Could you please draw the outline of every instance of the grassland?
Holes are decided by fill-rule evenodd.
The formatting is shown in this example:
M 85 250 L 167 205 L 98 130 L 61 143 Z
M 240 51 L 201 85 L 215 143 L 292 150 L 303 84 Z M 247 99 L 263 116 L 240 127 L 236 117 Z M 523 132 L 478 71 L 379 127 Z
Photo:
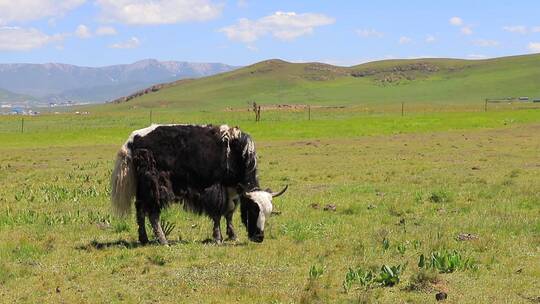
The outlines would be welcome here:
M 131 130 L 146 126 L 149 120 L 148 110 L 96 112 L 86 116 L 66 114 L 26 118 L 24 134 L 19 131 L 20 118 L 0 117 L 0 302 L 107 303 L 363 303 L 433 303 L 437 291 L 448 292 L 448 303 L 533 303 L 540 298 L 540 177 L 540 112 L 536 109 L 501 109 L 488 112 L 454 111 L 414 111 L 401 118 L 399 111 L 380 111 L 354 107 L 343 109 L 315 109 L 309 122 L 305 111 L 271 111 L 263 113 L 263 121 L 255 124 L 250 113 L 229 111 L 189 112 L 177 109 L 153 110 L 153 122 L 227 123 L 240 126 L 254 136 L 260 157 L 260 175 L 263 185 L 276 188 L 289 183 L 290 191 L 274 203 L 280 214 L 270 218 L 266 240 L 261 244 L 249 243 L 237 215 L 235 219 L 240 241 L 219 246 L 204 243 L 211 235 L 211 224 L 208 219 L 189 214 L 174 206 L 163 217 L 177 226 L 168 238 L 174 241 L 170 248 L 154 245 L 138 247 L 134 219 L 118 219 L 111 216 L 108 202 L 109 178 L 114 154 Z M 398 284 L 387 288 L 375 284 L 366 287 L 354 280 L 347 293 L 342 285 L 350 268 L 378 273 L 382 265 L 406 265 Z M 450 273 L 418 269 L 419 255 L 443 250 L 456 251 L 474 264 Z M 462 233 L 470 233 L 478 239 L 461 241 L 456 238 Z M 336 211 L 325 211 L 324 206 L 336 205 Z
M 525 96 L 539 98 L 540 92 L 537 84 L 540 77 L 540 54 L 482 60 L 432 59 L 390 60 L 368 63 L 351 67 L 340 67 L 317 63 L 290 63 L 279 60 L 264 61 L 235 71 L 195 80 L 183 80 L 167 85 L 159 91 L 147 94 L 118 105 L 115 109 L 122 110 L 138 107 L 181 107 L 185 109 L 222 109 L 226 107 L 239 107 L 255 101 L 260 104 L 359 105 L 377 106 L 397 104 L 403 102 L 408 104 L 463 105 L 482 102 L 486 98 L 497 98 Z

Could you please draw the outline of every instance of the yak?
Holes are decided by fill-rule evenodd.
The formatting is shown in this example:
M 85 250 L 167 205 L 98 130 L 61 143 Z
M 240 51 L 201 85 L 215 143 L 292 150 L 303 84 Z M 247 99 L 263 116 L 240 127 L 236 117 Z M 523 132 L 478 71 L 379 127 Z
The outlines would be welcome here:
M 146 128 L 133 131 L 119 151 L 111 179 L 111 200 L 113 208 L 119 216 L 129 214 L 134 200 L 139 240 L 143 245 L 148 242 L 145 226 L 145 218 L 148 217 L 154 233 L 160 244 L 166 245 L 168 243 L 160 223 L 160 211 L 173 202 L 182 202 L 186 210 L 208 215 L 214 222 L 213 238 L 217 242 L 221 242 L 220 220 L 223 215 L 227 222 L 227 234 L 230 239 L 237 239 L 232 224 L 232 215 L 239 203 L 242 222 L 246 228 L 250 241 L 262 242 L 264 238 L 264 228 L 266 219 L 272 212 L 272 198 L 281 195 L 287 190 L 287 185 L 282 191 L 275 193 L 268 189 L 261 190 L 257 174 L 257 157 L 254 143 L 249 135 L 236 127 L 205 125 L 160 125 L 154 124 Z

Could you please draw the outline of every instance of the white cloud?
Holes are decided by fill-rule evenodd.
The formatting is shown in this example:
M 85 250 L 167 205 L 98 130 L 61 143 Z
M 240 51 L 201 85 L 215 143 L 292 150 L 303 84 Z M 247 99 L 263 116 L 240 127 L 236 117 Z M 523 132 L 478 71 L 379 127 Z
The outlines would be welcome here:
M 536 32 L 540 32 L 540 26 L 535 26 L 531 28 L 531 32 L 536 33 Z
M 42 47 L 49 43 L 63 40 L 64 36 L 59 34 L 50 36 L 36 29 L 32 28 L 27 29 L 18 27 L 0 27 L 0 50 L 9 51 L 29 50 Z
M 123 42 L 120 42 L 113 44 L 109 46 L 110 48 L 121 49 L 131 49 L 139 47 L 141 43 L 139 39 L 137 37 L 133 37 L 128 40 Z
M 158 24 L 171 24 L 192 21 L 203 21 L 213 19 L 220 15 L 223 7 L 223 4 L 216 4 L 209 0 L 155 0 L 151 1 L 147 0 L 96 0 L 96 2 L 101 9 L 102 19 L 106 21 L 112 21 L 127 24 L 145 25 Z
M 474 41 L 473 40 L 474 45 L 482 47 L 494 47 L 499 45 L 500 44 L 499 42 L 495 40 L 482 39 L 478 39 Z
M 115 35 L 117 34 L 117 32 L 115 28 L 110 26 L 100 26 L 96 31 L 96 35 L 100 36 Z
M 485 55 L 481 54 L 469 54 L 467 57 L 470 59 L 481 60 L 479 59 L 484 59 L 489 58 Z
M 366 38 L 370 37 L 381 38 L 385 35 L 384 34 L 374 29 L 357 29 L 356 32 L 359 36 Z
M 399 44 L 407 44 L 412 42 L 412 39 L 406 36 L 401 36 L 399 39 Z
M 219 31 L 224 33 L 229 39 L 246 43 L 251 43 L 263 36 L 269 34 L 281 40 L 289 41 L 304 35 L 312 33 L 315 27 L 333 24 L 335 20 L 322 14 L 308 13 L 299 14 L 292 12 L 277 12 L 273 14 L 253 21 L 245 18 L 240 19 L 237 23 L 220 29 Z
M 92 37 L 94 34 L 90 29 L 90 28 L 85 25 L 81 24 L 77 28 L 75 32 L 75 35 L 80 38 L 85 39 Z M 95 32 L 95 35 L 99 36 L 116 35 L 117 33 L 116 29 L 114 27 L 108 26 L 102 26 L 98 28 L 97 28 Z
M 67 12 L 83 4 L 86 0 L 64 0 L 60 1 L 54 0 L 18 0 L 14 1 L 6 0 L 0 0 L 0 24 L 5 24 L 15 22 L 22 22 L 40 19 L 46 17 L 50 17 L 61 16 Z
M 80 38 L 84 39 L 89 38 L 92 36 L 90 29 L 85 25 L 82 24 L 78 26 L 75 32 L 75 35 Z
M 473 33 L 472 28 L 468 26 L 465 26 L 461 28 L 461 33 L 465 35 L 472 35 Z
M 528 31 L 527 27 L 522 25 L 514 25 L 512 26 L 504 26 L 503 29 L 505 31 L 513 33 L 526 34 Z
M 454 26 L 459 26 L 463 25 L 463 21 L 460 17 L 454 16 L 456 17 L 453 17 L 449 19 L 449 23 Z
M 456 16 L 449 19 L 449 23 L 454 26 L 458 26 L 462 28 L 460 28 L 461 33 L 465 35 L 469 35 L 473 34 L 473 32 L 471 26 L 465 24 L 462 18 Z
M 540 42 L 530 42 L 528 46 L 528 50 L 532 53 L 540 53 Z
M 425 42 L 428 43 L 432 43 L 436 41 L 436 40 L 435 36 L 431 35 L 427 35 L 425 39 Z

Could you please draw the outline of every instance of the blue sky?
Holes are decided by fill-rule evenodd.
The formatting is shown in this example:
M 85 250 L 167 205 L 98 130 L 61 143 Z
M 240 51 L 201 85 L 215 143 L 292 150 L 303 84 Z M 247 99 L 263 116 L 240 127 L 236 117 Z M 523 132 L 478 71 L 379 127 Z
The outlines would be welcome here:
M 25 62 L 35 63 L 58 62 L 89 66 L 99 66 L 133 62 L 144 58 L 204 62 L 220 62 L 236 65 L 245 65 L 271 58 L 279 58 L 290 61 L 319 61 L 342 65 L 351 65 L 384 58 L 448 57 L 478 59 L 540 52 L 540 1 L 338 1 L 323 1 L 187 0 L 0 0 L 0 63 Z

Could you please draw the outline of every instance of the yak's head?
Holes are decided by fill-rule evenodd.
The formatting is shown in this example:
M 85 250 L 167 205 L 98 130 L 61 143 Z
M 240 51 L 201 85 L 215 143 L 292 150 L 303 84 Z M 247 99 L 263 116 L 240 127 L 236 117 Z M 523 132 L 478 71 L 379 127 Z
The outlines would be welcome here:
M 256 189 L 248 191 L 241 191 L 240 199 L 241 211 L 241 216 L 242 222 L 246 227 L 250 241 L 261 242 L 264 240 L 264 231 L 266 219 L 271 215 L 273 207 L 272 203 L 272 199 L 283 194 L 287 190 L 288 186 L 285 186 L 282 190 L 276 193 L 272 192 L 270 189 L 264 190 Z

